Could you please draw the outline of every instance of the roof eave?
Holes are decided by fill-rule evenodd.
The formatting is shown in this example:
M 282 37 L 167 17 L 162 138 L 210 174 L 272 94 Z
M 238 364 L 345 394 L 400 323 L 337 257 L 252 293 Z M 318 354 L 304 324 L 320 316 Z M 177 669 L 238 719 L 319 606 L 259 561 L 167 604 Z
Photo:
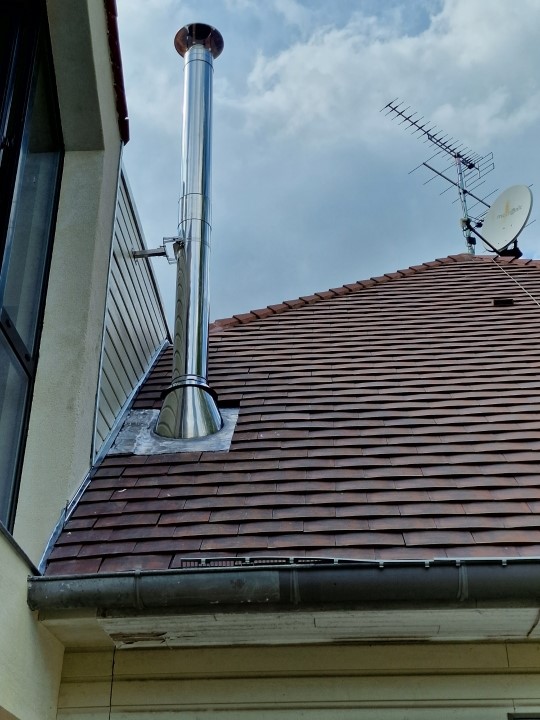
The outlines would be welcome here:
M 181 646 L 358 642 L 410 640 L 445 641 L 522 640 L 536 638 L 540 593 L 540 559 L 515 559 L 503 560 L 362 563 L 276 567 L 219 568 L 157 572 L 145 571 L 100 575 L 30 577 L 28 603 L 65 643 L 65 637 L 75 637 L 80 612 L 87 622 L 90 611 L 96 634 L 119 647 L 176 645 Z

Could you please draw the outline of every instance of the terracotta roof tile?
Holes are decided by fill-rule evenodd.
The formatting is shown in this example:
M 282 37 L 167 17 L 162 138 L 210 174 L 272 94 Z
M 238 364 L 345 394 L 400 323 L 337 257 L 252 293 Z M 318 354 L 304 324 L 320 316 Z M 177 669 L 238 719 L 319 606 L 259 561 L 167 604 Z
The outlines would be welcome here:
M 80 552 L 82 548 L 82 545 L 73 544 L 65 545 L 56 545 L 52 551 L 49 557 L 49 561 L 56 561 L 61 560 L 65 558 L 73 558 L 74 554 L 76 557 Z
M 256 314 L 250 312 L 248 313 L 234 315 L 234 318 L 241 323 L 246 323 L 251 321 L 255 319 L 258 319 Z
M 102 564 L 102 558 L 85 558 L 81 559 L 73 559 L 55 560 L 51 559 L 48 564 L 48 574 L 74 574 L 89 574 L 96 573 Z M 78 551 L 74 552 L 76 546 L 72 551 L 72 558 L 78 554 Z
M 286 518 L 305 518 L 307 519 L 320 517 L 323 518 L 330 518 L 336 516 L 338 513 L 336 508 L 325 506 L 309 505 L 311 506 L 297 506 L 293 505 L 291 506 L 271 508 L 272 516 L 277 519 Z
M 312 549 L 319 547 L 325 547 L 329 545 L 336 545 L 332 541 L 333 535 L 319 534 L 314 533 L 310 534 L 300 532 L 295 534 L 276 534 L 268 538 L 268 548 L 274 548 L 278 549 L 285 548 L 303 548 L 308 547 Z
M 64 524 L 64 531 L 70 531 L 78 529 L 85 529 L 93 527 L 96 521 L 95 518 L 85 518 L 77 519 L 71 518 Z
M 519 546 L 510 546 L 506 545 L 502 546 L 494 545 L 490 546 L 488 551 L 486 545 L 471 545 L 467 546 L 455 546 L 455 556 L 466 559 L 467 558 L 506 558 L 524 556 Z
M 403 533 L 377 532 L 352 532 L 350 533 L 344 533 L 336 534 L 336 547 L 346 547 L 351 546 L 373 548 L 380 546 L 384 546 L 399 547 L 404 544 Z
M 131 527 L 138 526 L 153 526 L 160 520 L 160 514 L 147 512 L 135 513 L 129 512 L 131 513 L 113 514 L 101 517 L 96 521 L 94 527 L 97 528 L 110 527 L 127 526 Z
M 412 503 L 408 505 L 403 505 L 399 506 L 399 513 L 403 516 L 421 516 L 425 515 L 434 516 L 446 516 L 455 514 L 464 515 L 465 509 L 463 505 L 456 503 L 442 503 L 428 502 L 426 503 Z M 407 521 L 403 524 L 406 526 Z
M 221 537 L 214 537 L 206 539 L 202 541 L 201 550 L 205 552 L 238 550 L 245 551 L 251 551 L 254 549 L 268 549 L 268 537 L 263 535 L 241 535 L 243 536 Z
M 73 517 L 77 518 L 82 517 L 89 516 L 101 518 L 106 515 L 110 515 L 120 513 L 126 508 L 126 501 L 120 502 L 80 502 L 78 506 L 73 513 Z
M 255 315 L 259 318 L 263 318 L 268 317 L 274 314 L 274 313 L 272 309 L 267 307 L 267 308 L 258 309 L 254 310 L 251 310 L 251 313 Z
M 346 531 L 356 532 L 360 530 L 364 530 L 373 529 L 370 522 L 357 518 L 326 518 L 322 519 L 315 519 L 303 522 L 303 531 L 307 533 L 310 532 L 327 532 L 342 533 Z
M 77 555 L 79 557 L 93 557 L 97 556 L 102 557 L 107 557 L 111 555 L 125 555 L 133 552 L 136 543 L 133 541 L 116 541 L 118 542 L 94 543 L 88 543 L 84 545 Z
M 112 534 L 112 529 L 103 529 L 91 528 L 93 529 L 70 530 L 66 530 L 62 533 L 57 542 L 56 547 L 60 547 L 65 544 L 99 543 L 108 541 Z
M 397 506 L 385 504 L 386 505 L 350 504 L 340 506 L 335 506 L 335 513 L 336 517 L 353 517 L 360 518 L 383 517 L 403 514 Z M 406 527 L 406 520 L 404 524 Z
M 176 526 L 191 523 L 206 523 L 210 521 L 212 514 L 210 510 L 192 510 L 190 511 L 186 511 L 166 513 L 161 514 L 159 521 L 160 526 L 174 525 Z M 170 533 L 171 529 L 165 529 L 165 533 Z
M 120 488 L 113 492 L 111 496 L 113 500 L 122 500 L 145 499 L 154 497 L 158 497 L 163 490 L 158 487 L 153 488 L 143 487 Z
M 238 535 L 247 534 L 280 534 L 298 532 L 304 532 L 304 524 L 302 521 L 292 520 L 276 520 L 267 522 L 262 521 L 258 522 L 246 522 L 241 524 L 238 529 Z
M 328 299 L 334 297 L 335 297 L 335 293 L 333 291 L 329 290 L 328 291 L 324 291 L 316 293 L 317 296 L 321 299 Z
M 370 519 L 367 523 L 370 530 L 402 530 L 404 526 L 403 516 L 390 516 Z M 406 527 L 411 530 L 437 528 L 436 518 L 425 516 L 408 516 L 406 522 Z
M 460 531 L 452 531 L 432 530 L 430 531 L 423 531 L 405 532 L 404 535 L 405 544 L 408 546 L 431 546 L 433 545 L 446 547 L 461 544 L 467 544 L 474 540 L 470 532 Z
M 148 538 L 137 543 L 134 548 L 134 553 L 142 555 L 144 553 L 156 554 L 162 552 L 168 556 L 170 552 L 187 551 L 199 551 L 201 547 L 202 539 L 198 537 L 190 537 L 186 538 L 149 539 Z
M 467 515 L 450 515 L 445 517 L 434 517 L 433 521 L 438 528 L 445 529 L 452 529 L 465 528 L 469 529 L 505 527 L 505 517 L 490 517 L 482 515 L 475 516 Z
M 133 487 L 137 482 L 137 479 L 133 477 L 122 477 L 118 476 L 114 477 L 108 477 L 94 476 L 92 483 L 93 490 L 107 489 L 114 490 L 125 489 L 129 487 Z
M 105 558 L 99 566 L 100 572 L 119 572 L 123 571 L 128 567 L 132 570 L 165 570 L 170 568 L 174 554 L 167 552 L 160 551 L 154 554 L 143 554 L 137 555 L 133 553 L 127 556 L 121 556 Z M 58 571 L 53 567 L 53 572 Z
M 146 539 L 167 539 L 171 537 L 171 530 L 167 526 L 158 526 L 145 527 L 144 533 L 141 533 L 141 528 L 138 526 L 116 528 L 111 531 L 110 540 L 115 543 L 124 540 L 140 540 L 142 535 Z
M 540 554 L 540 318 L 540 263 L 456 255 L 218 321 L 211 328 L 209 381 L 222 399 L 239 402 L 240 412 L 230 451 L 140 456 L 108 456 L 93 473 L 92 479 L 50 555 L 48 573 L 85 573 L 192 566 L 200 559 L 320 557 L 362 559 L 418 559 L 473 557 L 528 557 Z M 170 383 L 171 348 L 162 354 L 135 401 L 135 408 L 159 407 L 162 390 Z M 513 296 L 514 306 L 494 307 L 493 297 Z
M 284 300 L 283 303 L 289 308 L 298 308 L 303 307 L 306 303 L 300 298 L 295 298 L 297 299 L 288 300 Z
M 529 529 L 524 530 L 520 529 L 490 530 L 480 530 L 472 533 L 475 543 L 480 544 L 513 544 L 511 545 L 521 544 L 540 543 L 540 529 Z
M 247 520 L 270 520 L 273 516 L 273 511 L 271 507 L 267 508 L 256 508 L 250 507 L 248 508 L 236 508 L 224 510 L 216 510 L 211 512 L 210 517 L 210 522 L 240 521 Z

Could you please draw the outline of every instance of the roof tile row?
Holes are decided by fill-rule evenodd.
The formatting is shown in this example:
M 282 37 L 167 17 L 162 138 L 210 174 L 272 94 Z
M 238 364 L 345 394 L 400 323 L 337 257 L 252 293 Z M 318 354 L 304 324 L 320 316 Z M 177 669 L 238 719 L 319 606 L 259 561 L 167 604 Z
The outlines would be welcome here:
M 185 567 L 203 559 L 317 557 L 353 559 L 411 559 L 540 556 L 540 262 L 454 256 L 216 322 L 211 332 L 209 380 L 224 402 L 240 402 L 240 413 L 230 451 L 146 456 L 108 456 L 94 472 L 92 481 L 65 527 L 49 559 L 48 573 L 78 573 Z M 135 409 L 159 407 L 162 390 L 169 384 L 171 351 L 164 352 L 135 400 Z M 514 297 L 514 306 L 494 307 L 493 297 Z

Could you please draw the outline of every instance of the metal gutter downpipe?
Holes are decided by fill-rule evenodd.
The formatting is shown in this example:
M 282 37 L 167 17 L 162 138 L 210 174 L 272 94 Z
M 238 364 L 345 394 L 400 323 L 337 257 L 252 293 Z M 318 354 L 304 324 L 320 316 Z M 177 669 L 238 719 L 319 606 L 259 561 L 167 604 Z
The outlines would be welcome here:
M 179 212 L 178 239 L 174 246 L 177 263 L 177 281 L 174 336 L 173 372 L 171 386 L 167 389 L 156 427 L 157 434 L 170 438 L 198 438 L 213 434 L 222 429 L 223 423 L 216 401 L 216 397 L 207 382 L 209 307 L 209 271 L 211 220 L 211 138 L 213 59 L 219 56 L 223 49 L 223 38 L 216 29 L 204 24 L 191 24 L 181 29 L 175 36 L 175 48 L 184 59 L 184 90 L 182 156 L 182 189 Z

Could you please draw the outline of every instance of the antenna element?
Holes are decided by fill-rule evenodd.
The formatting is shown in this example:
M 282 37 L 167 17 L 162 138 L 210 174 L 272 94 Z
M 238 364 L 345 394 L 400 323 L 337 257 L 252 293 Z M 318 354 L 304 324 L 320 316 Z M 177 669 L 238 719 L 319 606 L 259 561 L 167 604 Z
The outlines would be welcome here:
M 474 255 L 476 242 L 472 227 L 481 227 L 483 217 L 490 206 L 486 200 L 494 191 L 483 197 L 479 197 L 473 191 L 485 182 L 484 177 L 494 169 L 493 154 L 480 155 L 439 129 L 432 123 L 397 99 L 395 99 L 382 108 L 392 119 L 396 120 L 413 134 L 436 148 L 435 154 L 412 171 L 424 166 L 434 175 L 426 182 L 430 182 L 436 175 L 457 188 L 462 210 L 461 226 L 466 242 L 468 252 Z M 470 210 L 480 204 L 485 208 L 478 217 L 470 215 Z M 441 170 L 428 163 L 434 159 L 445 160 Z M 446 172 L 454 166 L 457 180 L 447 177 Z M 469 197 L 475 201 L 469 209 L 468 205 Z M 450 157 L 451 164 L 446 166 Z

